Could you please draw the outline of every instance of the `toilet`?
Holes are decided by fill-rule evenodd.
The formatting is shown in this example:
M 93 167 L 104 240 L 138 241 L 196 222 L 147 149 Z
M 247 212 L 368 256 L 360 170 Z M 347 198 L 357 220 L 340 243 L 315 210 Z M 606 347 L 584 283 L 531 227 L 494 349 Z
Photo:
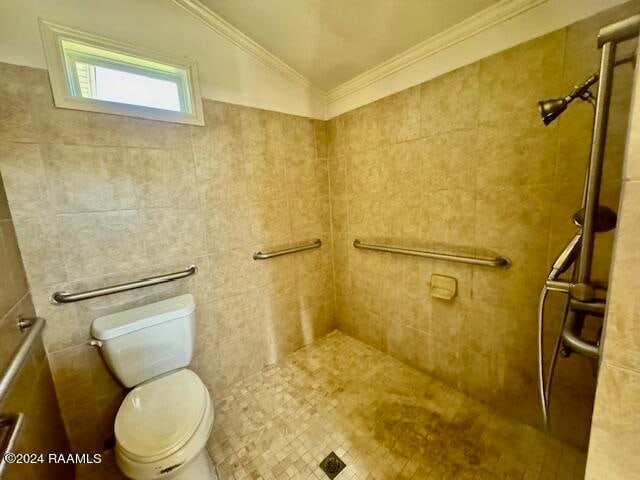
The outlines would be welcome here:
M 92 322 L 91 333 L 109 368 L 123 385 L 132 389 L 126 396 L 118 410 L 114 427 L 116 440 L 115 455 L 118 466 L 127 477 L 136 480 L 170 479 L 175 480 L 213 480 L 218 478 L 206 448 L 206 443 L 211 433 L 214 419 L 214 410 L 209 392 L 197 374 L 187 368 L 192 360 L 195 336 L 195 303 L 192 295 L 188 294 L 97 318 Z

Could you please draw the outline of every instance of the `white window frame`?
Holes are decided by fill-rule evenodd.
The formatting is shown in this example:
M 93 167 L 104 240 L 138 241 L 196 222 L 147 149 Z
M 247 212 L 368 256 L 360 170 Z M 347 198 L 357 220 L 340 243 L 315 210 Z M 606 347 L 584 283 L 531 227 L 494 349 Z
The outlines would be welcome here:
M 196 62 L 169 57 L 150 50 L 49 22 L 40 19 L 40 28 L 53 96 L 56 107 L 70 109 L 120 115 L 192 125 L 205 125 Z M 65 40 L 165 64 L 182 70 L 186 73 L 177 77 L 183 88 L 179 88 L 181 110 L 186 106 L 189 111 L 174 111 L 82 97 L 78 91 L 79 87 L 75 72 L 68 71 L 62 43 Z M 106 59 L 93 57 L 89 53 L 76 56 L 78 60 L 90 60 L 91 64 L 104 66 L 139 74 L 143 67 L 127 68 L 127 65 Z M 163 78 L 163 73 L 150 69 L 145 72 L 152 78 Z M 177 75 L 172 75 L 170 80 L 175 80 Z M 186 90 L 188 95 L 181 94 Z

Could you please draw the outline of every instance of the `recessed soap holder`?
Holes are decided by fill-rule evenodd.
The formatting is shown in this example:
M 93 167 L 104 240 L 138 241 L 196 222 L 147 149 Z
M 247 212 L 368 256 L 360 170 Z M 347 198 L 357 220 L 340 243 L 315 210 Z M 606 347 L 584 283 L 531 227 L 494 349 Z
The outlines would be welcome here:
M 453 277 L 439 274 L 432 274 L 429 285 L 430 287 L 430 293 L 432 297 L 449 301 L 453 299 L 457 293 L 457 279 Z

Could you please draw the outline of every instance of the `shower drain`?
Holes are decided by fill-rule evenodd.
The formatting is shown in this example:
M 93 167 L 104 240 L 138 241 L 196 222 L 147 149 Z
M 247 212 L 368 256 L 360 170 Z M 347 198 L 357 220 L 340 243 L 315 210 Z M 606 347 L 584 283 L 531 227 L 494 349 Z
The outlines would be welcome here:
M 330 479 L 334 479 L 347 465 L 332 451 L 326 458 L 322 460 L 319 466 L 325 473 Z

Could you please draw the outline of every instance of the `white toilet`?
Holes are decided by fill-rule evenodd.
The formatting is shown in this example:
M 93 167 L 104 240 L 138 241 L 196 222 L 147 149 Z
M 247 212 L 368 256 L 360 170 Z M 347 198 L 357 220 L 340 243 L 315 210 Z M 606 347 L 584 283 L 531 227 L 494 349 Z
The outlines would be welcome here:
M 118 465 L 126 477 L 137 480 L 168 479 L 175 480 L 216 480 L 215 470 L 205 447 L 213 425 L 214 411 L 209 392 L 199 377 L 187 367 L 192 360 L 195 335 L 195 303 L 192 295 L 188 294 L 98 318 L 92 322 L 91 332 L 109 368 L 126 387 L 136 387 L 127 394 L 118 411 L 114 426 L 116 441 L 115 454 Z

